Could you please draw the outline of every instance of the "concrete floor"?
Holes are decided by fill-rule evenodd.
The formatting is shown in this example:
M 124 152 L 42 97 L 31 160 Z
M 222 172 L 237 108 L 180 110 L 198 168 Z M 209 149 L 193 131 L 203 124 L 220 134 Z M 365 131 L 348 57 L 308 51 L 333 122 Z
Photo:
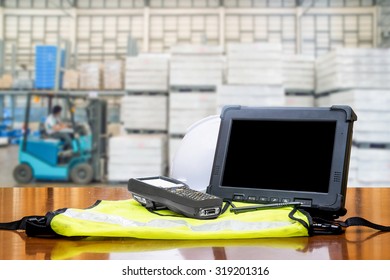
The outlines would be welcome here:
M 13 177 L 13 171 L 18 163 L 18 157 L 19 145 L 9 145 L 5 147 L 0 147 L 0 187 L 12 187 L 35 186 L 61 186 L 74 185 L 73 183 L 69 182 L 33 182 L 27 185 L 21 185 L 16 182 Z M 88 186 L 91 186 L 124 186 L 124 187 L 128 184 L 124 183 L 102 182 L 104 183 L 93 183 Z
M 18 163 L 18 152 L 19 146 L 17 145 L 9 145 L 4 147 L 0 147 L 0 187 L 10 187 L 17 186 L 17 184 L 13 178 L 13 170 Z

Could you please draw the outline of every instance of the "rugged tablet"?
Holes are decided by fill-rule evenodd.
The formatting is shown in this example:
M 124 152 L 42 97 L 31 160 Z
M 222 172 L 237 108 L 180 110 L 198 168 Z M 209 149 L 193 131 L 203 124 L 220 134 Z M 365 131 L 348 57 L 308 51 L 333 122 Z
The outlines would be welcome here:
M 353 122 L 358 119 L 352 109 L 347 106 L 333 106 L 329 108 L 293 108 L 289 107 L 277 108 L 266 107 L 262 108 L 234 106 L 226 106 L 221 114 L 221 123 L 210 183 L 207 192 L 225 199 L 258 203 L 299 202 L 310 212 L 318 212 L 323 216 L 337 217 L 345 214 L 345 202 L 352 134 Z

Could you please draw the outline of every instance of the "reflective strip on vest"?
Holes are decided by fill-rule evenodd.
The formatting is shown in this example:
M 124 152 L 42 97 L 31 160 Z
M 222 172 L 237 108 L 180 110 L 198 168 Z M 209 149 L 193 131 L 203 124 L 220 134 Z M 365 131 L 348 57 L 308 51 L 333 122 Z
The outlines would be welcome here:
M 102 201 L 97 205 L 88 209 L 68 209 L 64 212 L 55 216 L 51 222 L 51 227 L 56 233 L 66 236 L 87 236 L 132 237 L 144 239 L 226 239 L 249 238 L 277 237 L 308 236 L 308 231 L 302 224 L 287 217 L 292 210 L 291 207 L 272 209 L 236 214 L 227 211 L 217 219 L 207 220 L 200 220 L 183 217 L 161 216 L 151 213 L 133 200 L 123 200 L 121 201 Z M 302 213 L 298 211 L 293 216 L 308 222 L 307 217 Z M 173 214 L 169 211 L 165 210 L 158 213 Z
M 191 225 L 186 219 L 174 220 L 157 219 L 146 222 L 139 222 L 127 219 L 120 216 L 98 213 L 80 212 L 70 209 L 63 213 L 65 216 L 85 221 L 86 222 L 101 222 L 124 227 L 142 227 L 163 228 L 186 227 L 190 230 L 195 231 L 212 231 L 231 230 L 235 231 L 250 230 L 259 230 L 282 227 L 290 225 L 290 222 L 273 222 L 269 221 L 265 222 L 244 222 L 236 220 L 226 220 L 220 221 L 216 220 L 212 223 L 197 225 Z

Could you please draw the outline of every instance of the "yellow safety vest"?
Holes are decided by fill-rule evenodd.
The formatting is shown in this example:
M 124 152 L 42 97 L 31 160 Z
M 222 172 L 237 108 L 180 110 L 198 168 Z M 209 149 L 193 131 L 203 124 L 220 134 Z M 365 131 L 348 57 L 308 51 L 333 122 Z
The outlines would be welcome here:
M 364 226 L 384 232 L 390 232 L 390 227 L 371 222 L 361 217 L 351 217 L 343 221 L 327 220 L 320 217 L 312 217 L 304 211 L 297 208 L 287 207 L 248 212 L 237 214 L 227 211 L 215 219 L 207 220 L 200 220 L 179 216 L 168 210 L 159 211 L 159 213 L 151 212 L 133 200 L 123 200 L 119 201 L 99 201 L 93 206 L 87 209 L 80 209 L 66 208 L 50 212 L 43 216 L 26 216 L 19 220 L 0 224 L 0 230 L 25 230 L 28 236 L 46 237 L 61 236 L 71 237 L 78 236 L 93 238 L 115 237 L 134 238 L 148 240 L 221 240 L 281 237 L 300 237 L 318 234 L 342 234 L 345 228 L 352 226 Z M 249 205 L 244 203 L 234 203 L 238 207 Z
M 69 208 L 55 212 L 48 220 L 51 228 L 56 234 L 70 237 L 74 236 L 117 237 L 131 237 L 141 239 L 174 239 L 179 240 L 214 239 L 241 239 L 275 237 L 293 237 L 309 235 L 309 218 L 304 212 L 290 207 L 249 212 L 237 214 L 227 211 L 216 219 L 208 220 L 201 220 L 177 216 L 172 212 L 168 210 L 159 211 L 160 215 L 150 212 L 134 200 L 121 200 L 119 201 L 100 201 L 88 209 L 77 209 Z M 238 206 L 243 206 L 245 203 L 234 203 Z

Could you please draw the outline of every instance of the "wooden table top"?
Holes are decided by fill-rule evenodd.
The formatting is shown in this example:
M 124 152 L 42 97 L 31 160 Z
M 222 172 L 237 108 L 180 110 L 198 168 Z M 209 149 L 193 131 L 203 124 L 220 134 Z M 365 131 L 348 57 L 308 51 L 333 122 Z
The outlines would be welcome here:
M 27 237 L 24 232 L 0 230 L 0 259 L 126 259 L 165 259 L 169 260 L 194 259 L 306 259 L 390 259 L 390 233 L 380 233 L 372 229 L 361 227 L 347 228 L 345 234 L 334 236 L 321 236 L 294 238 L 253 239 L 249 240 L 191 241 L 140 240 L 128 238 L 109 238 L 89 240 L 68 238 L 50 239 L 35 238 Z M 98 199 L 107 200 L 129 199 L 130 197 L 126 187 L 69 187 L 61 186 L 51 187 L 38 185 L 33 187 L 7 188 L 0 188 L 0 222 L 6 222 L 19 219 L 24 216 L 31 215 L 43 215 L 48 211 L 66 207 L 85 208 L 91 205 Z M 348 214 L 343 219 L 353 216 L 360 216 L 377 223 L 390 225 L 390 188 L 349 188 L 347 194 L 347 204 Z

